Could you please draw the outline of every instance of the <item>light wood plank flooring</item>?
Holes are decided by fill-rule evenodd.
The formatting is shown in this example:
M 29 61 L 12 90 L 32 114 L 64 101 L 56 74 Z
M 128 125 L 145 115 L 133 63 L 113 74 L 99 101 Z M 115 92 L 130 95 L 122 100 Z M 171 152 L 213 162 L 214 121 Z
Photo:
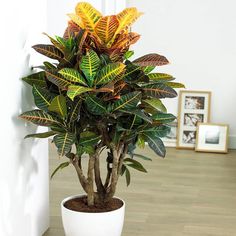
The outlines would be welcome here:
M 137 150 L 154 159 L 152 162 L 146 161 L 142 161 L 149 173 L 147 174 L 132 171 L 131 187 L 126 187 L 124 178 L 120 179 L 118 190 L 116 195 L 124 199 L 127 205 L 125 223 L 122 236 L 236 236 L 236 151 L 230 151 L 228 155 L 220 154 L 215 154 L 197 153 L 187 150 L 177 150 L 173 148 L 168 148 L 166 159 L 158 158 L 148 147 L 143 150 Z M 61 221 L 59 204 L 62 199 L 70 195 L 81 193 L 81 189 L 76 176 L 72 167 L 68 167 L 56 175 L 50 184 L 51 227 L 43 236 L 63 236 L 64 234 Z M 66 160 L 58 160 L 54 147 L 50 146 L 50 169 L 51 171 L 61 162 Z

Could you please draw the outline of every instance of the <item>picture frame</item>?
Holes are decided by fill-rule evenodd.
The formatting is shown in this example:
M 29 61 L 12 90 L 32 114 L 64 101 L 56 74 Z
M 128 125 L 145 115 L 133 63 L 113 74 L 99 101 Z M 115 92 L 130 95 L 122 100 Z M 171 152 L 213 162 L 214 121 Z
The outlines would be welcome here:
M 168 125 L 170 128 L 170 132 L 163 138 L 162 139 L 163 142 L 166 147 L 176 147 L 177 135 L 177 131 L 178 127 L 177 129 L 178 123 L 176 119 L 175 121 L 174 121 L 170 123 L 168 123 Z
M 197 125 L 199 122 L 206 123 L 210 122 L 210 118 L 211 96 L 211 91 L 201 91 L 185 90 L 181 90 L 179 93 L 178 117 L 178 128 L 177 137 L 176 148 L 183 149 L 195 149 L 196 137 Z
M 200 152 L 206 152 L 223 153 L 227 153 L 228 151 L 228 142 L 229 130 L 229 126 L 225 124 L 205 123 L 198 123 L 197 127 L 196 142 L 195 151 Z

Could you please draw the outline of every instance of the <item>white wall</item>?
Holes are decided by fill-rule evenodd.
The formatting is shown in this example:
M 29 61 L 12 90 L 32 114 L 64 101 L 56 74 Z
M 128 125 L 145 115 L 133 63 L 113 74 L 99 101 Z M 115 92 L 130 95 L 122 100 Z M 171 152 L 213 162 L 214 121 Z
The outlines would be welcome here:
M 36 132 L 36 126 L 30 125 L 25 125 L 24 121 L 17 118 L 21 112 L 32 109 L 33 106 L 30 88 L 23 84 L 20 78 L 30 73 L 30 65 L 36 63 L 36 58 L 31 58 L 30 53 L 32 52 L 30 48 L 33 43 L 43 42 L 39 36 L 45 30 L 46 20 L 46 0 L 37 1 L 35 0 L 23 0 L 19 1 L 6 1 L 1 5 L 0 14 L 0 26 L 1 30 L 0 47 L 1 55 L 0 59 L 1 71 L 1 81 L 0 104 L 1 111 L 0 122 L 1 126 L 0 137 L 1 156 L 0 165 L 0 236 L 41 236 L 48 227 L 49 223 L 48 168 L 48 154 L 47 141 L 23 140 L 25 134 Z
M 181 82 L 185 84 L 187 89 L 194 90 L 207 90 L 212 91 L 212 103 L 211 122 L 225 123 L 230 125 L 230 146 L 236 148 L 236 110 L 235 106 L 236 96 L 236 71 L 235 67 L 236 59 L 236 17 L 235 13 L 236 5 L 236 0 L 229 0 L 225 1 L 219 0 L 180 0 L 176 1 L 172 0 L 127 0 L 128 6 L 135 6 L 141 11 L 145 13 L 138 21 L 132 29 L 142 35 L 141 39 L 134 47 L 137 56 L 152 52 L 156 52 L 164 55 L 171 61 L 171 65 L 159 69 L 172 74 Z M 177 99 L 172 99 L 165 102 L 171 112 L 177 114 Z
M 48 11 L 47 9 L 48 23 L 47 31 L 51 36 L 58 35 L 63 35 L 65 29 L 67 25 L 67 22 L 69 18 L 67 15 L 69 13 L 73 13 L 75 7 L 78 2 L 82 2 L 83 1 L 76 0 L 72 0 L 68 1 L 64 0 L 48 0 Z M 104 14 L 114 14 L 122 10 L 126 7 L 126 0 L 118 0 L 120 1 L 114 0 L 87 0 L 85 1 L 90 3 L 96 8 Z M 55 11 L 55 7 L 56 5 L 56 9 Z

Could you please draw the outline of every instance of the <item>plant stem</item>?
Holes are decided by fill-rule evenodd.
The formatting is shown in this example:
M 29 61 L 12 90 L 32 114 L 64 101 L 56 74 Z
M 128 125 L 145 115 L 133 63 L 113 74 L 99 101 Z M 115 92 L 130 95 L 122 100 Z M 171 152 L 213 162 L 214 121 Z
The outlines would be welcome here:
M 93 206 L 94 204 L 94 185 L 93 187 L 94 181 L 94 173 L 93 175 L 94 170 L 95 160 L 94 155 L 90 155 L 89 157 L 88 172 L 88 179 L 87 177 L 88 185 L 88 189 L 87 196 L 88 194 L 87 201 L 88 206 Z

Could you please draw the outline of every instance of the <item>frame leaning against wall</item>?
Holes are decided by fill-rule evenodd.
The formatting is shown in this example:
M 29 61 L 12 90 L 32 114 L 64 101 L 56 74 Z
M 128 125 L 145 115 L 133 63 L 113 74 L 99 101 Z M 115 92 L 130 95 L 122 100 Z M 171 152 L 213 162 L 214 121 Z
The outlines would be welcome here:
M 194 149 L 196 141 L 196 137 L 197 123 L 199 122 L 203 123 L 210 122 L 210 115 L 211 95 L 211 91 L 199 91 L 185 90 L 181 90 L 179 94 L 178 117 L 178 126 L 177 139 L 176 148 L 183 149 Z

